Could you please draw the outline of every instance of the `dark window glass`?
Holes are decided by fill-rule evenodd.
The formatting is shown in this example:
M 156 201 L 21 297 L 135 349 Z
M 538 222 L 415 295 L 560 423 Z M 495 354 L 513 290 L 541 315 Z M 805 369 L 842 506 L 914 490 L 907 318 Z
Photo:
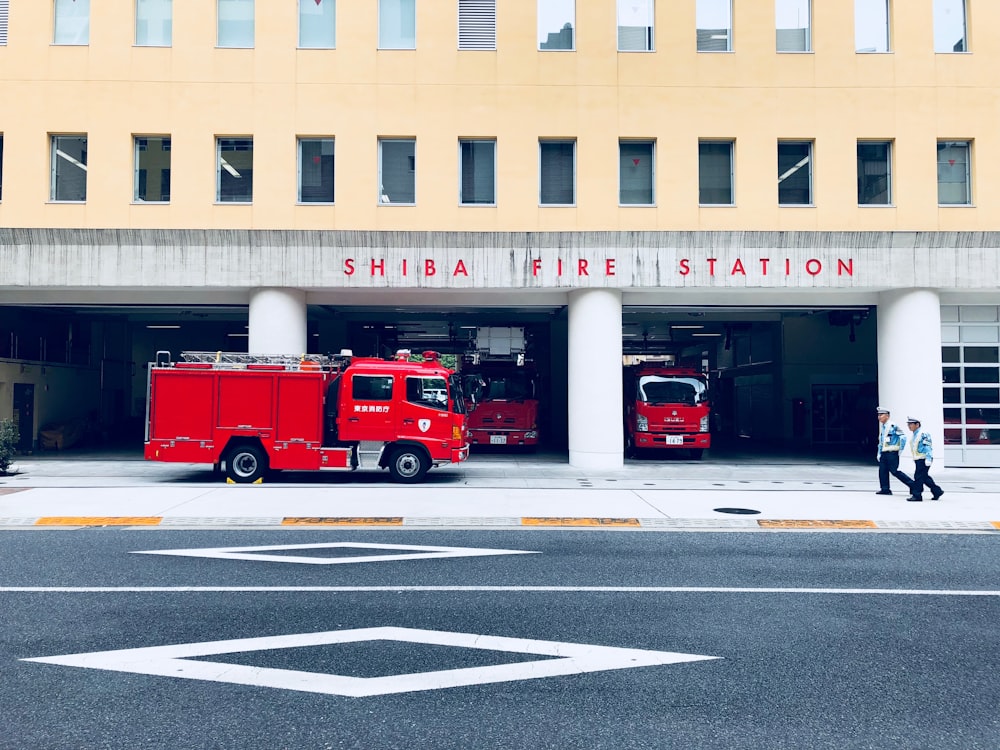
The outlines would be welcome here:
M 890 142 L 859 142 L 857 146 L 857 166 L 858 200 L 859 205 L 887 205 L 891 203 Z
M 352 396 L 354 400 L 383 401 L 388 401 L 392 399 L 393 376 L 376 376 L 354 375 L 352 382 Z
M 778 203 L 784 205 L 812 205 L 811 185 L 812 181 L 812 144 L 808 142 L 783 142 L 778 144 Z

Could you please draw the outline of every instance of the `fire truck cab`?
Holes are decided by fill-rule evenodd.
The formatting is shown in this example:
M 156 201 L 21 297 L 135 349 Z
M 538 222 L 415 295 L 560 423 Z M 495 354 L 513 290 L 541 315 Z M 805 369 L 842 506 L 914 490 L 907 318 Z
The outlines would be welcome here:
M 435 352 L 424 352 L 424 362 L 411 361 L 409 352 L 399 352 L 394 360 L 306 355 L 300 358 L 242 354 L 186 352 L 174 363 L 167 352 L 158 352 L 156 362 L 150 363 L 148 377 L 145 459 L 212 464 L 223 470 L 231 483 L 259 482 L 268 470 L 328 470 L 387 469 L 395 482 L 420 482 L 431 467 L 464 461 L 469 451 L 464 398 L 458 376 L 441 364 Z

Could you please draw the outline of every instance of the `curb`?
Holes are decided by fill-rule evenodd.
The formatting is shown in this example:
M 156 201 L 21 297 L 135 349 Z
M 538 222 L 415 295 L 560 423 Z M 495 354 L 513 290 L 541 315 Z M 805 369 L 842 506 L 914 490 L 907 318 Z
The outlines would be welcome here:
M 701 518 L 610 518 L 588 517 L 234 517 L 162 516 L 48 516 L 34 518 L 16 517 L 0 518 L 0 527 L 68 528 L 89 527 L 284 527 L 364 527 L 387 528 L 409 527 L 576 528 L 673 529 L 810 530 L 974 531 L 1000 532 L 1000 521 L 927 521 L 899 520 L 893 521 L 826 519 L 723 519 Z

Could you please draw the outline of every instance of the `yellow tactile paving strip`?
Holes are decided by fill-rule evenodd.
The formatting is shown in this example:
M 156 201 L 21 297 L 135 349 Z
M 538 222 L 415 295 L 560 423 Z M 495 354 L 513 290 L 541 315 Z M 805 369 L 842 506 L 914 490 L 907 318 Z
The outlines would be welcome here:
M 874 521 L 864 520 L 804 520 L 760 519 L 756 522 L 763 528 L 879 528 Z
M 286 526 L 403 526 L 403 517 L 287 517 L 282 519 L 281 525 Z
M 161 523 L 163 517 L 132 517 L 126 516 L 104 517 L 75 517 L 55 516 L 38 518 L 34 525 L 43 526 L 155 526 Z

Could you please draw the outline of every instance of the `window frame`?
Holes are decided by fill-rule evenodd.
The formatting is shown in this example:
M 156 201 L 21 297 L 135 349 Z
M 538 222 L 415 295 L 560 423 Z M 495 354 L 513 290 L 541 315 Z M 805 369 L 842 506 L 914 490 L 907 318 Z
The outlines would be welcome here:
M 135 0 L 134 6 L 135 16 L 135 24 L 133 45 L 137 47 L 168 48 L 172 47 L 173 0 Z M 155 3 L 165 3 L 169 8 L 169 15 L 167 24 L 166 43 L 161 43 L 141 42 L 139 30 L 141 20 L 142 22 L 140 7 L 151 5 Z
M 701 53 L 713 54 L 726 53 L 732 53 L 734 49 L 734 23 L 733 0 L 696 0 L 695 14 L 696 32 L 696 52 Z M 713 5 L 725 5 L 727 11 L 726 44 L 725 49 L 714 49 L 701 45 L 700 36 L 702 31 L 712 31 L 718 29 L 701 28 L 699 18 L 703 14 L 719 9 L 706 7 L 709 3 Z M 717 37 L 709 37 L 713 39 Z
M 89 46 L 90 6 L 90 0 L 78 0 L 79 5 L 74 2 L 68 5 L 65 0 L 53 0 L 53 31 L 52 44 L 56 46 Z M 60 21 L 67 24 L 67 19 L 85 15 L 85 22 L 80 24 L 73 40 L 60 40 Z M 72 14 L 64 13 L 69 8 L 76 8 L 78 13 Z M 85 8 L 85 12 L 80 12 L 80 8 Z M 63 13 L 59 12 L 62 5 Z
M 417 0 L 412 0 L 411 4 L 412 10 L 412 18 L 413 32 L 412 43 L 409 47 L 402 44 L 405 40 L 402 36 L 402 16 L 400 16 L 400 37 L 401 43 L 397 46 L 388 46 L 383 38 L 383 9 L 387 7 L 386 2 L 395 2 L 398 8 L 400 3 L 410 1 L 408 0 L 377 0 L 377 18 L 378 22 L 377 37 L 377 50 L 400 50 L 404 51 L 417 49 L 417 10 L 416 8 Z
M 778 206 L 783 207 L 815 207 L 814 184 L 815 141 L 806 139 L 779 139 L 777 143 L 777 150 Z M 781 201 L 781 183 L 794 173 L 803 168 L 802 159 L 783 171 L 781 150 L 783 146 L 803 146 L 807 148 L 806 160 L 807 178 L 807 188 L 808 200 L 804 202 L 797 202 Z
M 935 54 L 969 54 L 969 17 L 968 0 L 934 0 L 933 7 L 934 50 Z M 962 17 L 961 21 L 962 33 L 961 41 L 963 48 L 959 50 L 953 49 L 940 49 L 939 36 L 941 32 L 939 19 L 949 11 L 942 5 L 945 3 L 958 3 L 961 9 Z
M 637 26 L 625 26 L 621 25 L 623 7 L 631 0 L 616 0 L 616 27 L 617 49 L 618 53 L 625 52 L 648 53 L 656 51 L 655 44 L 656 27 L 655 22 L 655 0 L 645 0 L 649 18 L 649 25 L 643 27 Z M 635 28 L 642 28 L 646 29 L 645 38 L 645 46 L 641 48 L 622 48 L 622 28 L 630 29 Z
M 322 50 L 333 49 L 337 49 L 337 0 L 322 0 L 322 2 L 330 3 L 333 7 L 331 24 L 332 30 L 323 29 L 325 34 L 328 30 L 332 35 L 332 42 L 329 44 L 313 45 L 307 45 L 303 44 L 303 16 L 308 14 L 303 14 L 303 8 L 319 7 L 315 0 L 298 0 L 297 9 L 297 49 L 304 50 L 312 50 L 317 49 Z
M 777 54 L 814 54 L 813 43 L 813 0 L 775 0 L 775 29 L 776 41 L 775 50 Z M 786 4 L 795 4 L 788 7 L 788 11 L 797 10 L 798 6 L 804 4 L 807 17 L 807 24 L 804 28 L 805 32 L 804 39 L 805 45 L 804 49 L 782 49 L 779 43 L 779 35 L 781 31 L 797 31 L 797 28 L 779 28 L 777 19 L 783 10 L 778 7 Z
M 969 139 L 938 139 L 936 144 L 937 164 L 937 175 L 938 206 L 943 208 L 964 207 L 974 207 L 973 196 L 972 169 L 973 149 L 973 141 Z M 942 183 L 940 176 L 940 171 L 943 166 L 940 157 L 942 148 L 959 144 L 965 146 L 965 175 L 964 183 L 966 200 L 962 202 L 942 202 L 941 189 L 943 184 L 958 184 L 956 183 Z
M 255 26 L 256 14 L 256 0 L 216 0 L 216 47 L 220 49 L 254 49 L 256 30 Z M 227 44 L 223 44 L 223 26 L 222 9 L 223 3 L 230 3 L 234 7 L 241 5 L 249 5 L 251 10 L 250 23 L 250 36 L 249 43 Z
M 855 28 L 855 54 L 893 54 L 892 19 L 892 0 L 855 0 L 854 24 Z M 884 10 L 885 26 L 884 38 L 880 38 L 880 42 L 884 41 L 885 49 L 861 47 L 859 45 L 860 40 L 859 33 L 860 28 L 859 15 L 864 6 L 879 2 Z
M 880 208 L 889 207 L 894 207 L 894 141 L 890 139 L 858 139 L 857 144 L 858 153 L 857 157 L 858 167 L 860 167 L 861 161 L 860 150 L 863 146 L 882 145 L 886 146 L 886 178 L 887 186 L 885 191 L 887 198 L 885 203 L 869 202 L 861 202 L 862 183 L 860 169 L 857 170 L 858 194 L 858 206 L 863 208 L 872 207 Z
M 576 0 L 537 0 L 536 35 L 537 50 L 541 52 L 576 52 L 577 23 Z M 570 26 L 570 45 L 566 47 L 544 47 L 541 37 L 543 32 L 542 23 L 543 6 L 548 7 L 557 3 L 561 6 L 568 4 L 572 10 L 572 16 Z M 552 33 L 546 29 L 546 44 L 551 39 Z M 555 34 L 561 34 L 565 27 L 565 23 Z
M 87 202 L 88 174 L 89 159 L 86 147 L 89 136 L 85 133 L 51 133 L 50 138 L 50 203 L 69 203 L 82 204 Z M 82 170 L 84 174 L 83 179 L 83 194 L 81 198 L 59 198 L 59 179 L 60 171 L 57 167 L 62 163 L 61 159 Z M 72 139 L 82 143 L 80 160 L 60 148 L 60 141 L 66 139 Z
M 252 136 L 241 136 L 227 135 L 215 137 L 216 167 L 216 197 L 215 204 L 220 205 L 251 205 L 253 201 L 253 180 L 254 140 Z M 249 197 L 242 199 L 226 199 L 223 195 L 223 179 L 222 174 L 224 170 L 233 176 L 242 179 L 242 175 L 232 174 L 235 167 L 224 160 L 223 153 L 229 151 L 236 152 L 245 150 L 249 150 L 250 156 Z M 223 146 L 225 141 L 232 141 L 234 145 L 238 142 L 246 142 L 250 144 L 248 149 L 238 148 L 223 150 Z M 226 169 L 227 165 L 231 169 Z
M 618 158 L 619 165 L 618 174 L 618 207 L 656 207 L 656 138 L 619 138 Z M 637 146 L 644 145 L 649 147 L 650 170 L 649 179 L 649 202 L 627 202 L 623 200 L 623 172 L 625 164 L 622 147 L 629 145 Z
M 151 139 L 161 139 L 161 152 L 171 153 L 171 136 L 160 134 L 135 134 L 133 138 L 133 204 L 170 204 L 170 193 L 168 189 L 166 198 L 162 199 L 162 188 L 160 192 L 161 200 L 150 200 L 140 197 L 139 193 L 141 181 L 140 177 L 141 161 L 140 157 L 142 141 L 147 142 Z M 166 170 L 168 182 L 171 176 L 171 167 L 172 157 L 168 157 Z M 160 170 L 160 184 L 163 185 L 163 170 Z
M 378 137 L 378 204 L 382 206 L 415 206 L 417 201 L 416 190 L 416 137 L 400 137 Z M 412 183 L 411 190 L 413 198 L 411 202 L 391 200 L 384 188 L 384 146 L 389 143 L 407 143 L 412 144 L 411 154 L 406 155 L 412 162 Z
M 459 137 L 458 142 L 459 197 L 458 195 L 459 207 L 495 207 L 497 203 L 497 138 L 479 138 Z M 485 143 L 492 144 L 492 200 L 488 202 L 465 201 L 465 158 L 463 146 L 467 144 L 483 144 Z M 472 181 L 475 182 L 475 176 Z
M 573 138 L 539 138 L 538 161 L 538 207 L 575 207 L 577 203 L 577 140 Z M 572 146 L 571 173 L 572 177 L 570 187 L 572 194 L 570 202 L 543 202 L 544 183 L 545 182 L 543 149 L 547 146 L 555 146 Z
M 297 205 L 313 206 L 318 205 L 334 205 L 336 198 L 336 139 L 332 136 L 297 136 L 296 141 L 297 166 L 296 173 L 296 186 L 297 192 L 296 201 Z M 303 200 L 303 147 L 304 143 L 314 143 L 323 144 L 327 143 L 331 144 L 330 187 L 331 195 L 329 200 Z M 321 151 L 320 156 L 321 161 L 324 155 Z M 321 172 L 321 184 L 322 182 L 322 170 Z
M 735 190 L 735 139 L 729 138 L 703 138 L 698 141 L 699 152 L 698 201 L 699 207 L 735 207 L 736 203 Z M 710 146 L 713 145 L 727 145 L 729 153 L 729 202 L 721 203 L 703 202 L 703 191 L 713 189 L 704 186 L 703 181 L 702 146 Z

